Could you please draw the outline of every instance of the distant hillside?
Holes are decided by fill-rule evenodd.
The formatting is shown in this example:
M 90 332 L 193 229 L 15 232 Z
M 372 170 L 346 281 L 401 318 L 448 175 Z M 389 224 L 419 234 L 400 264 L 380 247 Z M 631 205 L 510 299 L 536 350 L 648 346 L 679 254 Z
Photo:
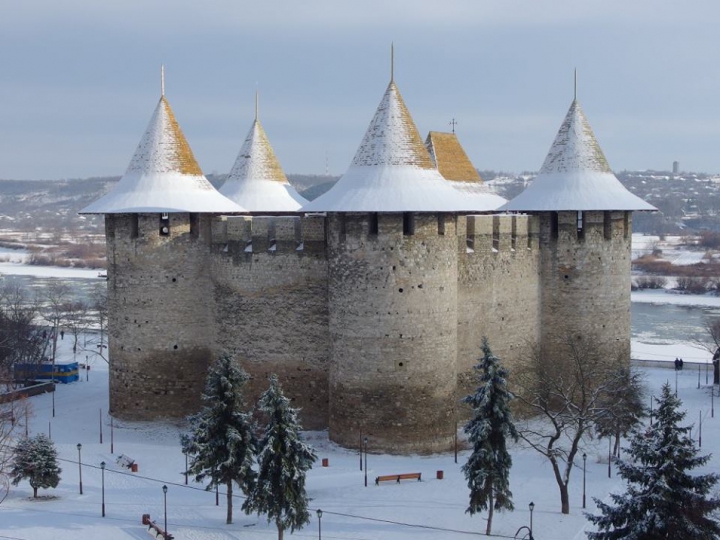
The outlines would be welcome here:
M 118 182 L 119 176 L 51 181 L 26 181 L 0 180 L 0 229 L 19 231 L 35 231 L 103 233 L 103 216 L 77 216 L 78 211 L 110 190 Z M 616 174 L 619 179 L 628 189 L 660 209 L 659 213 L 635 213 L 633 230 L 657 234 L 677 232 L 687 229 L 701 230 L 708 229 L 720 231 L 720 176 L 695 173 L 681 173 L 677 175 L 661 171 L 623 171 Z M 518 174 L 487 170 L 478 172 L 491 189 L 506 198 L 511 199 L 523 190 L 533 179 L 535 173 L 529 172 Z M 307 199 L 312 200 L 329 190 L 340 178 L 335 176 L 290 174 L 287 179 Z M 207 175 L 210 182 L 218 188 L 228 175 Z

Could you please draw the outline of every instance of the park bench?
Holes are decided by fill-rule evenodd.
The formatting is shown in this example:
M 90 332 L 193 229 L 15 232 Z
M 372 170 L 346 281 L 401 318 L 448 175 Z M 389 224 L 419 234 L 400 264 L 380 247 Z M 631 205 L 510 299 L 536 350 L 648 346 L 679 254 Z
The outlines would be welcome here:
M 133 472 L 137 472 L 137 466 L 135 460 L 121 453 L 116 459 L 116 463 L 121 466 L 129 469 Z
M 405 473 L 401 474 L 389 475 L 380 476 L 376 477 L 375 482 L 378 486 L 380 482 L 389 481 L 395 481 L 398 483 L 402 480 L 417 479 L 415 480 L 421 481 L 421 473 Z
M 174 540 L 174 535 L 166 533 L 160 525 L 151 520 L 149 514 L 143 514 L 142 519 L 143 525 L 148 525 L 148 533 L 152 536 L 156 538 L 161 538 L 165 540 Z

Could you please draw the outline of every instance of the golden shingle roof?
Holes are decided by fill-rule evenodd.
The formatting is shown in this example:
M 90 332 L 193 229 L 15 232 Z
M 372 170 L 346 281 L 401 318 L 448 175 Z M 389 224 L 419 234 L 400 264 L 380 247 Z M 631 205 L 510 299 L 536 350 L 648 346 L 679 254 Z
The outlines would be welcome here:
M 453 181 L 480 183 L 482 179 L 465 152 L 458 139 L 456 134 L 431 131 L 428 135 L 425 144 L 440 173 L 446 180 Z

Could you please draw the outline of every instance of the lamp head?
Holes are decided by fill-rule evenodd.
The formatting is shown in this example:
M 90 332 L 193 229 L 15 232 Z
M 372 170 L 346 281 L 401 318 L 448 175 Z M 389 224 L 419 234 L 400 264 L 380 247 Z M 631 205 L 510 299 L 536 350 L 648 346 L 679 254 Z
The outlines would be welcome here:
M 364 439 L 364 443 L 366 446 L 368 442 L 368 438 L 366 436 Z
M 532 512 L 533 511 L 535 506 L 534 502 L 530 502 L 529 505 L 529 510 Z
M 587 454 L 585 453 L 583 453 L 583 460 L 586 460 L 587 458 Z
M 323 513 L 321 509 L 318 509 L 316 512 L 319 519 L 323 517 L 322 516 Z
M 166 494 L 168 490 L 167 485 L 163 485 L 162 489 L 164 494 Z
M 106 462 L 102 461 L 100 465 L 101 469 L 105 469 L 106 465 Z
M 82 444 L 80 443 L 77 444 L 77 449 L 80 450 L 81 450 L 82 446 Z

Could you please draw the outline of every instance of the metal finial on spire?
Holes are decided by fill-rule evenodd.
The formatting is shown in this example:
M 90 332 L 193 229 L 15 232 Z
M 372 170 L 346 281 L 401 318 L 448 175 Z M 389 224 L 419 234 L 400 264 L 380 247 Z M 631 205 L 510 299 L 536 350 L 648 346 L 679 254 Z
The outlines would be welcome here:
M 452 132 L 454 135 L 455 131 L 455 126 L 457 125 L 457 121 L 453 118 L 449 123 L 449 124 L 452 128 Z
M 164 97 L 165 93 L 165 79 L 164 64 L 161 64 L 161 97 Z
M 255 120 L 257 123 L 259 116 L 259 92 L 260 91 L 256 90 L 255 101 Z
M 391 42 L 391 76 L 390 83 L 394 82 L 394 42 Z
M 576 102 L 577 98 L 577 68 L 575 68 L 574 73 L 574 99 Z

